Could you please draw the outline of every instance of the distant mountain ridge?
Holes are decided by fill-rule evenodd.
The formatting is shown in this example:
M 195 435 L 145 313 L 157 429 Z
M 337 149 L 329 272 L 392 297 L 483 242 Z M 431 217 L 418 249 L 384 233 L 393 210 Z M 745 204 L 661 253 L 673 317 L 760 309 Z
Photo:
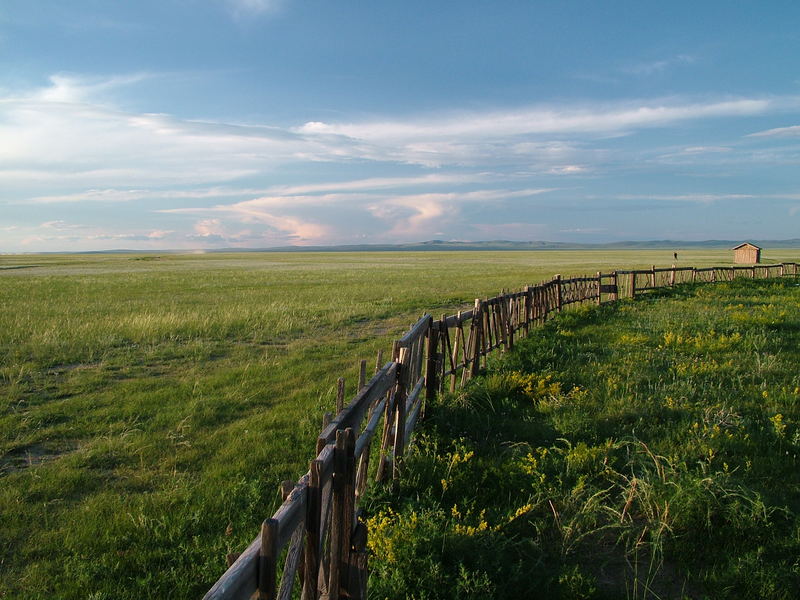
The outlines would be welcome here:
M 363 244 L 320 246 L 289 246 L 258 248 L 231 248 L 201 249 L 207 253 L 280 252 L 345 252 L 420 251 L 506 251 L 563 250 L 618 249 L 671 249 L 675 250 L 693 248 L 730 249 L 744 242 L 750 242 L 767 249 L 778 248 L 788 249 L 800 248 L 800 238 L 780 240 L 761 240 L 753 239 L 692 241 L 670 240 L 628 241 L 601 243 L 585 243 L 534 241 L 491 240 L 485 241 L 456 241 L 434 240 L 397 244 Z M 114 249 L 115 250 L 72 252 L 44 252 L 31 254 L 99 254 L 122 253 L 144 254 L 159 253 L 184 253 L 193 251 L 172 249 L 152 250 Z
M 258 249 L 237 249 L 233 248 L 213 250 L 207 252 L 247 252 L 251 251 L 284 252 L 347 252 L 370 251 L 473 251 L 504 250 L 520 251 L 541 250 L 630 249 L 678 249 L 695 248 L 730 249 L 745 241 L 753 243 L 764 248 L 800 248 L 800 238 L 786 240 L 716 240 L 694 241 L 664 240 L 638 241 L 629 241 L 587 244 L 566 242 L 532 241 L 528 242 L 503 240 L 475 241 L 454 241 L 436 240 L 399 244 L 372 244 L 321 246 L 292 246 Z

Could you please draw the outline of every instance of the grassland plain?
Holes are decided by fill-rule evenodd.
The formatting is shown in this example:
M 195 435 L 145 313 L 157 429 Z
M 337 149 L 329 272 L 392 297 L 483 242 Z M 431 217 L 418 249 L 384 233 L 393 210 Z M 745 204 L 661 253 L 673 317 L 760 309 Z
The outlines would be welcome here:
M 531 334 L 460 393 L 448 395 L 433 403 L 407 462 L 399 491 L 376 490 L 369 505 L 372 558 L 371 591 L 374 598 L 561 598 L 565 599 L 614 598 L 797 598 L 800 587 L 800 359 L 800 283 L 791 279 L 682 287 L 638 300 L 566 312 Z
M 0 591 L 0 598 L 198 598 L 224 570 L 224 554 L 243 549 L 278 502 L 276 489 L 281 479 L 295 479 L 306 469 L 323 411 L 332 409 L 336 376 L 349 372 L 350 392 L 355 378 L 354 362 L 384 348 L 424 311 L 444 312 L 507 288 L 518 288 L 561 272 L 566 275 L 671 262 L 671 251 L 543 251 L 535 252 L 499 252 L 176 255 L 52 255 L 0 256 Z M 681 264 L 725 264 L 727 251 L 680 251 Z M 796 259 L 800 252 L 788 250 L 769 254 L 774 261 Z

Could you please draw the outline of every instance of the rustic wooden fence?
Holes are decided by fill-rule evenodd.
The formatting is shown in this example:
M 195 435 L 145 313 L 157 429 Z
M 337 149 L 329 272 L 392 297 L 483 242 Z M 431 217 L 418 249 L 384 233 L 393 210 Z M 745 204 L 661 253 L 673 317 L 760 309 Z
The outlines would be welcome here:
M 682 283 L 730 281 L 738 277 L 765 278 L 799 274 L 797 262 L 769 265 L 700 268 L 682 267 L 621 270 L 595 276 L 563 278 L 559 275 L 548 281 L 484 300 L 476 299 L 473 308 L 436 319 L 426 314 L 401 338 L 394 343 L 391 360 L 383 364 L 380 352 L 373 377 L 366 382 L 366 361 L 362 361 L 358 393 L 345 407 L 343 379 L 339 379 L 336 416 L 327 415 L 316 445 L 317 454 L 306 473 L 295 483 L 282 483 L 283 502 L 274 515 L 263 522 L 261 532 L 242 554 L 229 556 L 229 568 L 206 594 L 203 600 L 245 600 L 255 597 L 261 600 L 288 600 L 299 593 L 301 600 L 366 598 L 367 566 L 367 531 L 357 506 L 369 482 L 397 479 L 403 456 L 427 400 L 444 390 L 454 390 L 478 373 L 492 350 L 513 348 L 515 338 L 572 304 L 589 302 L 598 304 Z

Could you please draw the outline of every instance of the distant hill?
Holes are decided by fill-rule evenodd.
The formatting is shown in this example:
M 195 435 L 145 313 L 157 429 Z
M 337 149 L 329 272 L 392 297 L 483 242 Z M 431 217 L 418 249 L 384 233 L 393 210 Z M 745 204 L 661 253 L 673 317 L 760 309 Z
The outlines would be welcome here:
M 202 250 L 208 253 L 277 252 L 345 252 L 418 251 L 516 251 L 614 249 L 671 249 L 676 250 L 692 248 L 730 249 L 744 241 L 748 241 L 766 249 L 783 248 L 800 248 L 800 238 L 783 240 L 715 240 L 695 241 L 667 240 L 629 241 L 589 244 L 563 242 L 494 240 L 486 241 L 452 241 L 436 240 L 399 244 L 368 244 L 321 246 L 290 246 L 259 248 L 223 248 Z M 117 249 L 113 250 L 78 252 L 77 254 L 99 254 L 120 253 L 145 254 L 160 253 L 186 253 L 188 250 L 150 250 Z M 40 254 L 76 254 L 72 252 L 46 252 Z
M 528 242 L 503 240 L 479 241 L 455 241 L 433 240 L 421 242 L 400 244 L 375 244 L 320 246 L 292 246 L 258 249 L 237 249 L 233 248 L 213 250 L 208 252 L 249 252 L 253 251 L 268 252 L 339 252 L 382 251 L 494 251 L 508 250 L 512 251 L 590 249 L 670 249 L 693 248 L 730 249 L 744 241 L 748 241 L 764 248 L 800 248 L 800 238 L 787 240 L 717 240 L 695 241 L 663 240 L 641 241 L 629 241 L 593 244 L 585 244 L 561 242 L 535 241 Z

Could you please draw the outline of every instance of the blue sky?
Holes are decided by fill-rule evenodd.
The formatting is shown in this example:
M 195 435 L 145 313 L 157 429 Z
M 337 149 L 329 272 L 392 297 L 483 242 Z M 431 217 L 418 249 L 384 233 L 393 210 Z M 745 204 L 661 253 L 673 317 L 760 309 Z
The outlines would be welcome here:
M 0 252 L 239 247 L 495 239 L 588 242 L 654 239 L 775 239 L 800 237 L 800 6 L 796 1 L 614 2 L 584 1 L 335 2 L 312 0 L 0 0 Z

